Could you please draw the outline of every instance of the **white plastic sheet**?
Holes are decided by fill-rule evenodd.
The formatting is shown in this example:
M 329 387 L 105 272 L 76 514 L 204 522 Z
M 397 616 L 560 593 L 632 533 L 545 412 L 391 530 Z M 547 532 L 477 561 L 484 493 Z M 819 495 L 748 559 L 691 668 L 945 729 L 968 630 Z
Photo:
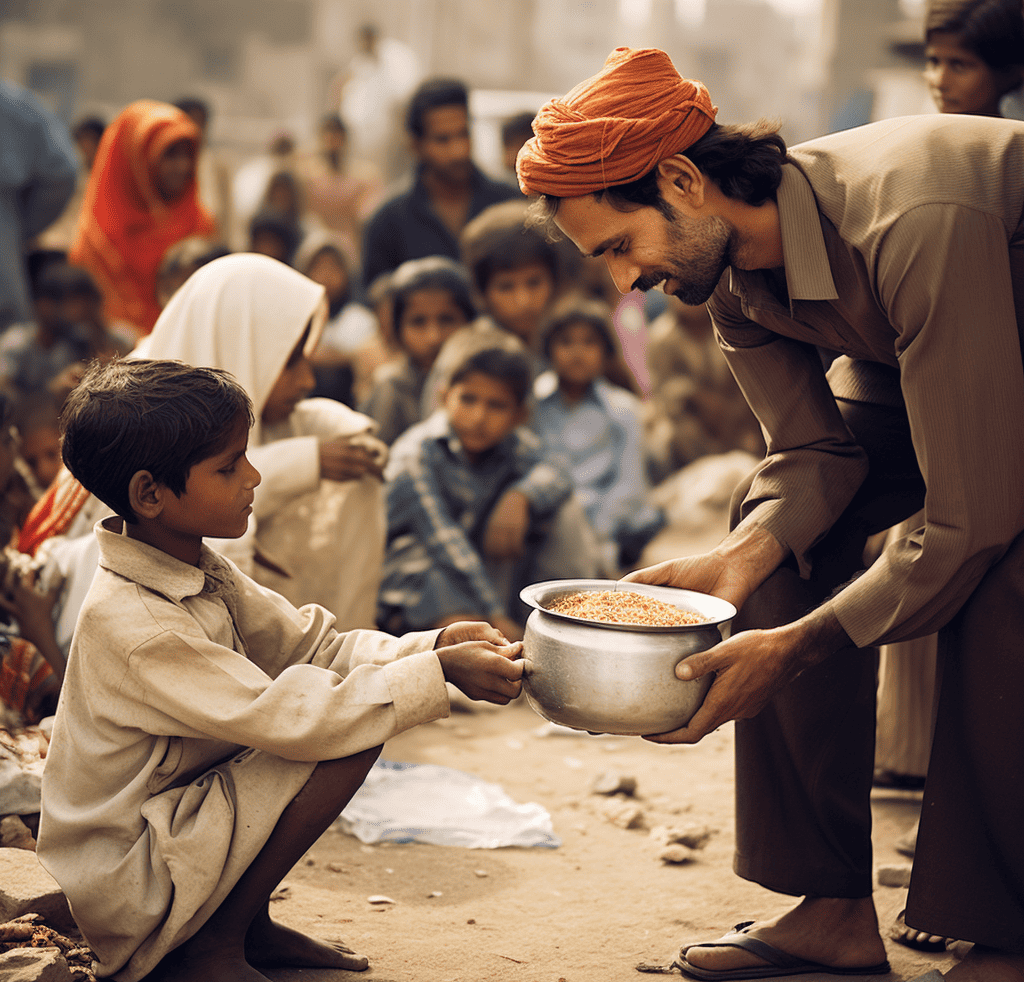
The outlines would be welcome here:
M 532 847 L 558 848 L 562 841 L 554 834 L 549 813 L 537 803 L 519 804 L 512 800 L 500 786 L 461 771 L 437 765 L 378 761 L 359 790 L 336 822 L 335 827 L 367 843 L 412 841 L 469 848 Z

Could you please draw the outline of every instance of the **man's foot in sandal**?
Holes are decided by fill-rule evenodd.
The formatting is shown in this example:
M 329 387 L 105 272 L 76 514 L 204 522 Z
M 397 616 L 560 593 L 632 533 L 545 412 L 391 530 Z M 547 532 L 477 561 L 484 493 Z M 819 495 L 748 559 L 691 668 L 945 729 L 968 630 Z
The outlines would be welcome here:
M 909 926 L 905 920 L 905 910 L 901 910 L 896 916 L 890 929 L 890 938 L 903 946 L 922 952 L 941 952 L 946 950 L 947 946 L 955 940 L 921 931 Z
M 838 974 L 886 974 L 889 970 L 884 945 L 878 930 L 877 919 L 871 898 L 806 898 L 794 909 L 772 920 L 741 925 L 741 930 L 725 936 L 719 941 L 687 946 L 681 950 L 677 965 L 684 973 L 702 980 L 752 979 L 822 972 Z

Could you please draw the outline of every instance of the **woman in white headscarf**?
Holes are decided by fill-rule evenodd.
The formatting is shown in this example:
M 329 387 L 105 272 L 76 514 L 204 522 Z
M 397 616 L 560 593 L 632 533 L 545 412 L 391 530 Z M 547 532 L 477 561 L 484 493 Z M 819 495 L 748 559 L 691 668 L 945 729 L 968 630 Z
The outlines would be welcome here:
M 132 354 L 139 357 L 179 360 L 194 365 L 231 371 L 252 398 L 256 419 L 250 438 L 249 458 L 262 475 L 248 532 L 241 540 L 215 540 L 211 546 L 231 558 L 243 571 L 298 605 L 315 601 L 336 615 L 339 631 L 372 626 L 386 531 L 381 476 L 387 448 L 372 436 L 373 421 L 333 400 L 307 398 L 315 382 L 308 358 L 317 345 L 328 311 L 324 288 L 285 264 L 261 255 L 239 254 L 219 258 L 196 271 L 169 301 L 152 332 Z

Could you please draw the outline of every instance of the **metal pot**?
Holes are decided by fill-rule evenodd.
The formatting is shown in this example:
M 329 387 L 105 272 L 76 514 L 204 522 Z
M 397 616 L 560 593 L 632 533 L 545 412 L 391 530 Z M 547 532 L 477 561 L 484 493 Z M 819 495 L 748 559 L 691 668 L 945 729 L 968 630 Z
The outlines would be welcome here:
M 536 583 L 521 590 L 521 599 L 533 609 L 527 621 L 524 639 L 524 666 L 523 687 L 532 708 L 545 719 L 577 729 L 624 735 L 646 735 L 668 732 L 685 726 L 700 706 L 713 679 L 709 676 L 688 682 L 675 677 L 675 666 L 688 655 L 711 648 L 721 640 L 720 626 L 737 614 L 731 603 L 709 595 L 674 588 L 609 580 L 569 579 Z M 551 612 L 546 608 L 567 593 L 624 590 L 640 593 L 707 617 L 706 623 L 674 627 L 607 624 Z

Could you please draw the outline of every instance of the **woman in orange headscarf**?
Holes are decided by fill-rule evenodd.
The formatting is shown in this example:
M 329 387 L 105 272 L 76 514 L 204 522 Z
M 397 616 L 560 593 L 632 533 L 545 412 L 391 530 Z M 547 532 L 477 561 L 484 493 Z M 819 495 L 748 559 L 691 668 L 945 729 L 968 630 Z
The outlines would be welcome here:
M 142 99 L 127 106 L 105 130 L 87 186 L 77 233 L 69 254 L 70 261 L 89 270 L 105 295 L 105 313 L 110 320 L 126 322 L 140 335 L 149 334 L 160 312 L 156 295 L 156 273 L 166 249 L 187 236 L 211 234 L 215 225 L 199 200 L 196 179 L 196 160 L 200 135 L 197 127 L 184 112 L 164 103 Z

